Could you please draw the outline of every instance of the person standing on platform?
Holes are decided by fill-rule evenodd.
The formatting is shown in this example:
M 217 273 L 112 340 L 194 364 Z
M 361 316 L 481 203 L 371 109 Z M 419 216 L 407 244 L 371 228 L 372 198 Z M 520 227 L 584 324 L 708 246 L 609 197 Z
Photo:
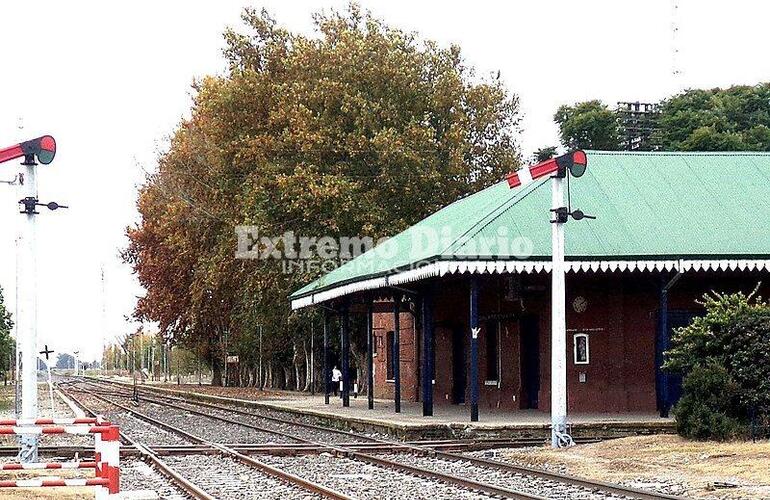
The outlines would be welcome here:
M 342 379 L 342 373 L 335 364 L 332 370 L 332 384 L 334 393 L 334 397 L 338 395 L 339 384 Z

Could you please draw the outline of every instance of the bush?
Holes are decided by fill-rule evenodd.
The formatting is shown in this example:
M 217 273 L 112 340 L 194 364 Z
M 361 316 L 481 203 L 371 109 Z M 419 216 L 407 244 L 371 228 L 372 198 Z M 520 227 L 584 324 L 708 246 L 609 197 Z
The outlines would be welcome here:
M 664 368 L 683 374 L 682 397 L 675 409 L 679 434 L 698 439 L 726 439 L 746 433 L 750 423 L 750 415 L 754 414 L 760 423 L 770 416 L 770 314 L 770 304 L 754 294 L 711 294 L 704 295 L 703 304 L 707 314 L 694 320 L 690 325 L 675 331 Z
M 704 440 L 709 439 L 724 440 L 731 439 L 746 434 L 748 428 L 739 414 L 738 396 L 739 388 L 725 368 L 718 363 L 712 361 L 702 365 L 695 365 L 683 380 L 683 395 L 674 410 L 678 434 L 693 439 Z

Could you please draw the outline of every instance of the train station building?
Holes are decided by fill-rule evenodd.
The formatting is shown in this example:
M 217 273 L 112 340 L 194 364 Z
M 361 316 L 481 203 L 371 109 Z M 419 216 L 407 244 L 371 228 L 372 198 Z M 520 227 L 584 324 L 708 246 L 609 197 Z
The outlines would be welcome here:
M 752 291 L 762 281 L 761 295 L 767 296 L 770 267 L 770 153 L 644 153 L 587 151 L 588 167 L 584 176 L 570 181 L 569 204 L 597 218 L 571 221 L 566 225 L 567 395 L 569 412 L 645 413 L 666 415 L 678 398 L 680 380 L 660 368 L 673 331 L 702 312 L 698 299 L 706 292 Z M 550 411 L 551 379 L 550 331 L 551 193 L 547 177 L 511 190 L 505 180 L 445 207 L 376 248 L 352 260 L 292 294 L 292 308 L 321 307 L 340 317 L 344 361 L 351 314 L 366 316 L 370 369 L 357 370 L 361 377 L 370 375 L 376 398 L 395 398 L 397 412 L 401 401 L 422 402 L 424 416 L 433 415 L 434 406 L 467 404 L 474 390 L 481 416 L 496 409 Z

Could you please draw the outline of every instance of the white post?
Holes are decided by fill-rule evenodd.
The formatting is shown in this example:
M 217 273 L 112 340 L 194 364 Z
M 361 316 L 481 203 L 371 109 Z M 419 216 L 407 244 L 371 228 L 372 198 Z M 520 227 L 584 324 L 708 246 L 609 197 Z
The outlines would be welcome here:
M 552 222 L 552 262 L 551 339 L 551 404 L 552 446 L 559 447 L 561 438 L 566 432 L 567 405 L 566 372 L 566 334 L 565 297 L 565 275 L 564 254 L 565 250 L 564 229 L 564 223 Z M 565 178 L 552 177 L 551 181 L 552 189 L 552 209 L 564 208 L 564 190 Z M 552 217 L 556 218 L 556 212 Z
M 47 379 L 49 390 L 49 396 L 51 408 L 51 418 L 56 418 L 55 411 L 53 395 L 53 389 L 50 365 L 48 361 L 46 361 L 47 375 Z
M 18 315 L 16 319 L 17 325 L 17 349 L 20 353 L 22 390 L 21 395 L 21 419 L 35 420 L 38 414 L 37 385 L 37 323 L 36 242 L 35 213 L 22 213 L 24 220 L 20 225 L 18 253 Z M 29 198 L 37 199 L 36 163 L 24 161 L 25 170 L 23 182 L 20 186 L 20 199 Z M 22 434 L 19 439 L 20 445 L 19 458 L 21 462 L 37 462 L 38 437 L 33 434 Z

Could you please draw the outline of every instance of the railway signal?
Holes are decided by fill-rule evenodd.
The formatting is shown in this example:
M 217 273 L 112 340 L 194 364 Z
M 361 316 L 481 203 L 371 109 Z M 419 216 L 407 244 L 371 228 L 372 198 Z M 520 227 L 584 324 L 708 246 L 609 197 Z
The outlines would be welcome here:
M 6 148 L 0 149 L 0 164 L 14 159 L 25 157 L 25 163 L 38 163 L 46 165 L 52 162 L 56 153 L 56 143 L 54 138 L 48 134 L 40 137 L 17 144 Z
M 44 135 L 0 150 L 0 164 L 16 159 L 23 158 L 24 171 L 17 176 L 21 198 L 19 202 L 22 206 L 21 212 L 26 222 L 20 225 L 18 253 L 17 297 L 17 351 L 20 355 L 21 363 L 21 419 L 32 420 L 37 419 L 37 364 L 36 339 L 37 335 L 36 246 L 36 229 L 35 218 L 37 206 L 45 206 L 52 210 L 65 207 L 55 202 L 44 204 L 38 202 L 36 168 L 38 164 L 48 165 L 52 162 L 56 153 L 56 142 L 52 136 Z M 21 433 L 19 437 L 19 460 L 26 463 L 37 462 L 38 435 Z
M 581 150 L 577 150 L 561 156 L 547 160 L 532 166 L 520 169 L 506 176 L 510 188 L 526 185 L 537 179 L 553 174 L 557 178 L 565 178 L 568 172 L 574 177 L 581 177 L 585 172 L 587 164 L 587 158 L 585 152 Z
M 569 176 L 580 177 L 586 172 L 587 158 L 585 152 L 577 150 L 516 171 L 506 177 L 510 188 L 514 188 L 527 185 L 537 179 L 550 175 L 552 190 L 552 249 L 551 364 L 551 434 L 553 447 L 570 446 L 573 442 L 567 427 L 566 333 L 565 258 L 565 244 L 564 225 L 572 216 L 573 220 L 591 219 L 595 217 L 585 214 L 580 210 L 572 210 L 570 206 L 564 206 L 564 195 L 565 181 Z

